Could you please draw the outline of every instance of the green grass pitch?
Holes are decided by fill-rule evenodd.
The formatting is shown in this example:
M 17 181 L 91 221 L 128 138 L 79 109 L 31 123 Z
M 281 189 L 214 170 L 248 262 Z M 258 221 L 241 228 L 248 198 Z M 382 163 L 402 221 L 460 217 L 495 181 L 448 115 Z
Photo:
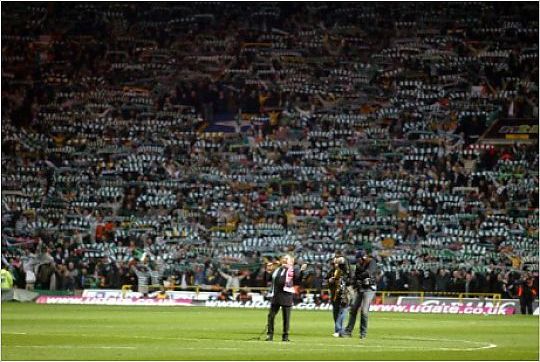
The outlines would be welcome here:
M 539 320 L 537 316 L 491 316 L 420 314 L 371 313 L 368 339 L 360 340 L 356 329 L 353 339 L 332 338 L 333 326 L 331 311 L 292 311 L 290 343 L 281 342 L 281 311 L 276 318 L 276 334 L 274 342 L 254 340 L 262 331 L 266 323 L 267 310 L 214 309 L 199 307 L 150 307 L 43 305 L 2 302 L 2 360 L 262 360 L 535 360 L 539 359 Z

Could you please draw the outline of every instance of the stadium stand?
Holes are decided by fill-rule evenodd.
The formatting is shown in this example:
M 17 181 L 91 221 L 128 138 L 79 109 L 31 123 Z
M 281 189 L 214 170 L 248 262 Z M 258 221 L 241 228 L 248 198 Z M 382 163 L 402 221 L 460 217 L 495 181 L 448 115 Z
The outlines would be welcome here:
M 392 3 L 305 3 L 206 3 L 103 3 L 66 4 L 6 3 L 2 9 L 2 263 L 10 266 L 17 286 L 41 289 L 119 288 L 127 284 L 142 288 L 165 281 L 182 286 L 225 286 L 226 281 L 217 269 L 243 276 L 240 286 L 264 287 L 262 264 L 284 252 L 293 252 L 300 262 L 310 262 L 312 274 L 304 288 L 325 288 L 323 276 L 336 249 L 351 257 L 359 247 L 368 250 L 380 264 L 379 290 L 498 292 L 511 297 L 523 275 L 533 275 L 538 286 L 538 32 L 537 3 Z

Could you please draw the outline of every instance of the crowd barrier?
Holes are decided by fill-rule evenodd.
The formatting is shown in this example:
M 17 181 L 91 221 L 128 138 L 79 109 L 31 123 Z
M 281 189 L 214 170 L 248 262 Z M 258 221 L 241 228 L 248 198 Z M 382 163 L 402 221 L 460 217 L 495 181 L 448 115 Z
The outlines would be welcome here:
M 428 291 L 376 291 L 376 304 L 384 304 L 387 300 L 391 301 L 397 297 L 404 296 L 418 296 L 422 301 L 427 297 L 439 296 L 456 298 L 460 301 L 466 298 L 470 298 L 489 299 L 495 301 L 501 301 L 501 293 L 480 293 L 472 292 L 468 293 L 462 292 L 450 292 Z M 193 285 L 195 286 L 186 286 L 182 287 L 178 286 L 164 288 L 169 291 L 178 290 L 185 290 L 194 291 L 196 295 L 204 291 L 214 291 L 219 292 L 223 290 L 223 287 L 211 286 Z M 232 293 L 235 294 L 241 290 L 251 293 L 264 293 L 268 291 L 268 287 L 244 287 L 237 289 L 232 289 Z M 310 294 L 330 293 L 330 289 L 318 289 L 306 288 L 301 291 Z M 123 285 L 122 290 L 124 294 L 132 289 L 132 285 Z M 148 285 L 149 290 L 158 290 L 163 286 L 159 285 Z

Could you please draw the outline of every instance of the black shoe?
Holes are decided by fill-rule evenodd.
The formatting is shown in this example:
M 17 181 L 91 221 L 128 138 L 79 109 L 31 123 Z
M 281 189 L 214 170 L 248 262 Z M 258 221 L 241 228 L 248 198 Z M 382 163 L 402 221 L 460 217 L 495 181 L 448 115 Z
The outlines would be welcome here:
M 360 335 L 360 339 L 365 339 L 368 337 L 365 335 Z
M 351 334 L 347 333 L 344 333 L 339 335 L 341 336 L 339 337 L 344 338 L 350 338 L 352 337 Z
M 265 340 L 266 341 L 273 341 L 273 336 L 272 335 L 268 335 Z
M 289 336 L 283 336 L 282 338 L 282 342 L 290 342 L 289 338 L 287 337 Z

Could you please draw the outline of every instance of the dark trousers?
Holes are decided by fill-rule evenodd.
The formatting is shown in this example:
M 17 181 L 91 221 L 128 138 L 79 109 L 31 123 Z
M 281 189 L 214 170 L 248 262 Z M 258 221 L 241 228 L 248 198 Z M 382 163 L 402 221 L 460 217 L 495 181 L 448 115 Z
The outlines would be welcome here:
M 283 338 L 288 338 L 289 333 L 291 306 L 281 306 L 283 315 Z M 274 323 L 275 317 L 279 310 L 280 305 L 276 304 L 271 304 L 270 310 L 268 316 L 268 335 L 273 337 L 274 331 Z
M 533 305 L 533 299 L 524 298 L 520 298 L 521 314 L 533 314 L 533 308 L 532 303 Z
M 339 300 L 337 301 L 332 301 L 333 318 L 334 322 L 334 324 L 337 320 L 339 314 L 340 308 L 340 302 Z

